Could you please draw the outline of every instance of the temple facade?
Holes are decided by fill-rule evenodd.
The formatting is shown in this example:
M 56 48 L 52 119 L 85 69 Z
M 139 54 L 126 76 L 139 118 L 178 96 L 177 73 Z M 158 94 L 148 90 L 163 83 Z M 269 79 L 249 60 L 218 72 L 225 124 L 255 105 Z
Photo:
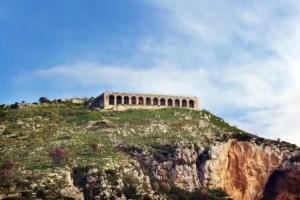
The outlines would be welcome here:
M 122 110 L 130 108 L 139 109 L 137 108 L 150 109 L 154 109 L 168 107 L 179 107 L 191 109 L 195 110 L 199 110 L 199 101 L 198 97 L 190 96 L 184 96 L 162 95 L 153 94 L 133 93 L 109 92 L 104 92 L 93 100 L 91 107 L 95 107 L 103 109 L 107 109 Z

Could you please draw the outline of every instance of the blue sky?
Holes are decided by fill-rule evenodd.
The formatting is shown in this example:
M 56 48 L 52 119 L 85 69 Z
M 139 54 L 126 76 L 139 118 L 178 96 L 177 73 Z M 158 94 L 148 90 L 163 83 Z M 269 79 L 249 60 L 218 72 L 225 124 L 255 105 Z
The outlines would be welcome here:
M 299 127 L 300 109 L 300 26 L 300 2 L 296 0 L 261 1 L 255 0 L 240 1 L 236 0 L 164 0 L 160 1 L 148 0 L 92 0 L 88 1 L 80 0 L 0 0 L 0 67 L 1 89 L 0 103 L 9 103 L 24 100 L 31 102 L 36 101 L 41 95 L 51 98 L 81 96 L 96 96 L 104 90 L 126 91 L 188 95 L 196 95 L 200 97 L 202 107 L 211 111 L 233 124 L 258 135 L 274 139 L 279 138 L 300 145 Z

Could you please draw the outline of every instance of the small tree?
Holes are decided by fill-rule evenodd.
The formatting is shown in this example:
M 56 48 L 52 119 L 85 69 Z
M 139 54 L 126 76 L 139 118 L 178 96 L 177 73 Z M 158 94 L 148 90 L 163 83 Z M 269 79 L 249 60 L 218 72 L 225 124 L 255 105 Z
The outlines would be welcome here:
M 68 160 L 70 156 L 70 150 L 67 148 L 66 148 L 57 147 L 53 149 L 49 152 L 49 156 L 51 157 L 53 164 L 54 164 L 58 165 L 68 161 Z
M 40 97 L 39 100 L 40 103 L 48 103 L 51 101 L 46 97 Z
M 10 108 L 15 109 L 16 109 L 20 107 L 18 102 L 13 103 L 15 104 L 10 105 Z

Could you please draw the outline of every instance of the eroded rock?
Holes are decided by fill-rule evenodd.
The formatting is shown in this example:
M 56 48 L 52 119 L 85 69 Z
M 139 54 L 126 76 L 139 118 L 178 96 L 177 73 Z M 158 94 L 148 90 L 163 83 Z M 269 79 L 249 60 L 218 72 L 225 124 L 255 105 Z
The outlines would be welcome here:
M 289 159 L 285 161 L 275 170 L 273 172 L 270 176 L 266 185 L 263 192 L 263 200 L 270 200 L 268 199 L 277 200 L 292 200 L 299 199 L 300 197 L 300 152 L 297 152 L 296 154 Z

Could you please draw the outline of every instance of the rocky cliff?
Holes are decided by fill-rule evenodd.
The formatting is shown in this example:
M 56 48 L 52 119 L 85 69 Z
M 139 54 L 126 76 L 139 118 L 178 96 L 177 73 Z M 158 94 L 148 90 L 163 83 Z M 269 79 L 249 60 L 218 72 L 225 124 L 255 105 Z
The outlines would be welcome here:
M 28 107 L 16 108 L 2 107 L 0 111 L 0 149 L 1 153 L 0 184 L 0 199 L 224 199 L 247 200 L 295 199 L 300 198 L 300 155 L 297 146 L 285 142 L 268 140 L 250 134 L 231 126 L 219 118 L 206 111 L 193 111 L 185 109 L 174 109 L 111 111 L 96 111 L 90 110 L 82 105 L 69 102 L 40 104 Z

